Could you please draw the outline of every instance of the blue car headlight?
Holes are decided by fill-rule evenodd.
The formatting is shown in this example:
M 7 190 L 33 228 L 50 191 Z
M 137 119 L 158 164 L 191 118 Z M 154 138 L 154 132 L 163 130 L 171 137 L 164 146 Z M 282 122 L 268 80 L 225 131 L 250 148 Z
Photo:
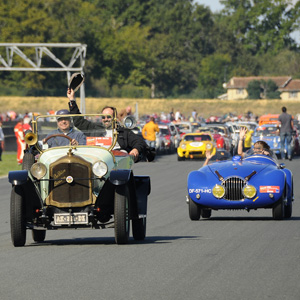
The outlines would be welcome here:
M 219 199 L 223 197 L 225 193 L 225 188 L 221 185 L 217 184 L 213 187 L 212 191 L 213 195 L 217 198 Z
M 252 185 L 247 185 L 243 188 L 242 192 L 245 198 L 250 198 L 248 199 L 255 197 L 255 196 L 257 192 L 256 188 Z

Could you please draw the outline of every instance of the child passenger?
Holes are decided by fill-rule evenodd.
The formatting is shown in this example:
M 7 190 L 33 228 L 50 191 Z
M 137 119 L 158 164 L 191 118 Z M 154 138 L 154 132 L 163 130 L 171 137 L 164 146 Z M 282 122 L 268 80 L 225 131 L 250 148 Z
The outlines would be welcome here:
M 261 154 L 269 156 L 272 156 L 271 153 L 270 147 L 266 142 L 262 141 L 257 141 L 253 146 L 253 153 L 249 152 L 243 152 L 243 141 L 247 131 L 248 130 L 244 127 L 243 126 L 240 130 L 238 146 L 238 155 L 239 155 L 243 158 L 250 155 L 257 154 Z

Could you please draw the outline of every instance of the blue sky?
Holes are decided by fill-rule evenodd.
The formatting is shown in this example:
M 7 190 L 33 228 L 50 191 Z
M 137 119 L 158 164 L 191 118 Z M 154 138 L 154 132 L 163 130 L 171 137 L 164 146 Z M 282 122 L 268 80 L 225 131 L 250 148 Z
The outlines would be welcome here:
M 219 0 L 194 0 L 194 2 L 200 4 L 210 7 L 211 11 L 213 12 L 220 11 L 223 7 L 224 6 L 220 4 Z

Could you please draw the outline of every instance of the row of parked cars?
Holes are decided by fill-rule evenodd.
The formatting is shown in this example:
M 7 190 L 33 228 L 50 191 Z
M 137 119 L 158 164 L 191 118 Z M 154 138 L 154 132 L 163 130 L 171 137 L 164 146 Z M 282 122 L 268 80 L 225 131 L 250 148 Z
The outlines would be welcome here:
M 215 123 L 207 123 L 183 121 L 181 122 L 163 122 L 158 124 L 160 131 L 157 135 L 156 140 L 156 151 L 159 155 L 177 153 L 178 160 L 184 160 L 190 158 L 205 158 L 207 144 L 212 144 L 212 150 L 216 149 L 220 149 L 224 150 L 233 156 L 237 153 L 237 149 L 240 127 L 247 127 L 247 133 L 244 142 L 244 151 L 250 149 L 255 142 L 259 140 L 263 140 L 268 143 L 275 154 L 280 158 L 280 137 L 278 128 L 276 123 L 269 123 L 265 122 L 261 124 L 254 122 L 237 122 Z M 292 149 L 293 155 L 300 155 L 299 130 L 300 126 L 296 120 L 295 123 L 292 141 Z M 200 134 L 204 134 L 202 138 Z M 287 149 L 287 145 L 284 147 Z

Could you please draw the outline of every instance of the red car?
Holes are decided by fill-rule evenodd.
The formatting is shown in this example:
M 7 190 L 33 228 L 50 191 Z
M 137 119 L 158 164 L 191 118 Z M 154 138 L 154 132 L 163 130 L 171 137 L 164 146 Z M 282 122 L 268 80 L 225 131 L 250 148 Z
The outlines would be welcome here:
M 208 123 L 205 127 L 201 127 L 196 131 L 200 132 L 207 131 L 211 133 L 213 137 L 216 144 L 216 148 L 226 150 L 230 152 L 232 147 L 231 135 L 230 134 L 229 130 L 225 125 L 221 124 L 216 124 L 212 125 Z

